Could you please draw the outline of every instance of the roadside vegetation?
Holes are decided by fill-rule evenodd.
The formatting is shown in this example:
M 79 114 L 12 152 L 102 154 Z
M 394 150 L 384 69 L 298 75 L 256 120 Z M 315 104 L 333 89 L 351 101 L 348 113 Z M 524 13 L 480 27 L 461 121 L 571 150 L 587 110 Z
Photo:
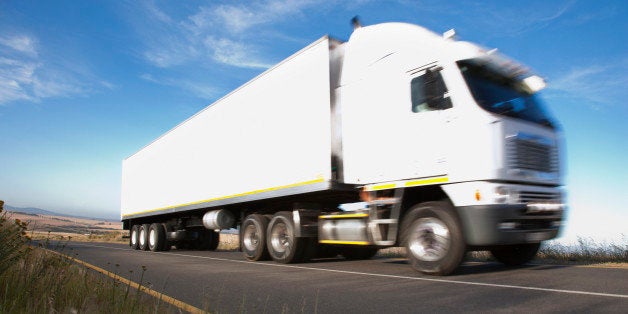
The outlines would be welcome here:
M 628 266 L 628 238 L 624 235 L 622 241 L 618 243 L 614 242 L 603 243 L 599 243 L 589 238 L 578 237 L 577 244 L 570 245 L 566 245 L 550 241 L 542 246 L 537 258 L 541 261 L 547 263 L 557 263 L 555 262 L 582 264 L 624 264 Z
M 0 260 L 0 313 L 90 313 L 94 312 L 105 313 L 170 313 L 178 310 L 156 298 L 143 293 L 141 281 L 139 288 L 134 288 L 94 272 L 83 266 L 77 265 L 70 259 L 43 249 L 42 246 L 47 245 L 45 241 L 37 247 L 30 245 L 30 238 L 27 232 L 27 223 L 19 220 L 12 220 L 3 209 L 3 202 L 0 201 Z M 139 270 L 142 274 L 146 269 Z
M 63 233 L 59 233 L 36 231 L 28 231 L 28 234 L 31 239 L 43 241 L 47 240 L 62 241 L 90 242 L 121 243 L 128 243 L 128 238 L 125 238 L 129 231 L 112 231 L 104 233 L 94 234 L 85 234 Z

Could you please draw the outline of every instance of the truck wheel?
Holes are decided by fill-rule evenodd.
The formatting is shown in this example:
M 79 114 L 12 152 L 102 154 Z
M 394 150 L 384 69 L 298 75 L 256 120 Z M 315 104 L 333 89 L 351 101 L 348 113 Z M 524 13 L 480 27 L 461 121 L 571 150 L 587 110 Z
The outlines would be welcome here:
M 376 255 L 378 251 L 378 247 L 344 247 L 341 249 L 341 253 L 347 260 L 364 260 L 369 259 Z
M 267 231 L 267 245 L 270 256 L 275 261 L 281 263 L 295 263 L 300 262 L 309 257 L 306 251 L 307 245 L 307 238 L 299 238 L 295 237 L 294 226 L 291 213 L 289 212 L 277 212 L 270 222 Z
M 490 250 L 491 254 L 499 261 L 504 264 L 508 266 L 519 266 L 524 264 L 530 261 L 534 258 L 538 251 L 540 247 L 540 243 L 525 243 L 527 244 L 508 245 L 495 247 Z
M 200 236 L 198 240 L 198 244 L 197 248 L 200 250 L 206 250 L 215 251 L 218 246 L 219 242 L 219 233 L 213 230 L 203 230 L 201 231 L 200 232 Z
M 163 222 L 162 227 L 164 231 L 165 239 L 163 244 L 162 251 L 170 251 L 170 250 L 172 246 L 172 242 L 168 240 L 167 231 L 168 233 L 168 224 Z
M 143 224 L 139 226 L 139 235 L 138 239 L 139 245 L 139 249 L 145 251 L 149 249 L 148 242 L 149 241 L 148 237 L 150 225 L 148 224 Z
M 424 273 L 434 275 L 447 275 L 454 271 L 463 260 L 466 248 L 458 219 L 450 205 L 445 202 L 425 202 L 413 207 L 404 218 L 402 226 L 402 239 L 406 246 L 409 260 L 413 268 Z
M 240 246 L 244 255 L 248 260 L 255 261 L 267 260 L 269 257 L 268 251 L 266 245 L 266 231 L 268 224 L 268 218 L 262 215 L 256 214 L 251 214 L 246 217 L 241 226 L 240 237 Z
M 129 243 L 131 248 L 135 250 L 139 249 L 139 227 L 138 225 L 134 225 L 131 227 L 130 234 L 130 238 Z
M 163 250 L 166 239 L 165 231 L 163 225 L 159 223 L 154 223 L 149 226 L 148 241 L 148 248 L 154 252 Z

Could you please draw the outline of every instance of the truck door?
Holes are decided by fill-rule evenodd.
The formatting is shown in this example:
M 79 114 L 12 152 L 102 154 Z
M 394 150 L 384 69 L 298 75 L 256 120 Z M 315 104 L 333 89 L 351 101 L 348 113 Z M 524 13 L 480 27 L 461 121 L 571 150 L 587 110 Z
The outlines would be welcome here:
M 406 152 L 401 156 L 400 165 L 407 165 L 406 174 L 407 178 L 414 178 L 447 175 L 447 146 L 450 142 L 450 131 L 447 127 L 447 114 L 452 105 L 449 94 L 441 74 L 441 67 L 431 67 L 423 70 L 411 72 L 408 78 L 408 88 L 411 100 L 408 108 L 403 132 L 410 141 L 399 150 Z

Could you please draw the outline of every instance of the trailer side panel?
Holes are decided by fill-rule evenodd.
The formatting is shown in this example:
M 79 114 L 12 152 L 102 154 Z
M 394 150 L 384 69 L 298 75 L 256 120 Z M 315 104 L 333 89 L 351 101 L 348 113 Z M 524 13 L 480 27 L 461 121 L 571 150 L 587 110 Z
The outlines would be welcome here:
M 305 191 L 325 189 L 331 185 L 331 150 L 329 40 L 324 37 L 275 66 L 179 125 L 138 152 L 123 161 L 121 212 L 122 219 L 178 211 L 227 203 L 231 200 L 241 198 L 247 200 L 269 197 L 280 194 L 301 193 Z

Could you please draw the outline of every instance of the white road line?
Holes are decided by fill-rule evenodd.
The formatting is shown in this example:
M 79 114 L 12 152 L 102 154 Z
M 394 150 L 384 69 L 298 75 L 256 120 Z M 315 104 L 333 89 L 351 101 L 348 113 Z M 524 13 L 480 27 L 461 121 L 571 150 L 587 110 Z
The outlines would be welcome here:
M 150 252 L 150 253 L 203 259 L 254 265 L 307 270 L 356 275 L 387 278 L 444 283 L 464 285 L 478 286 L 513 289 L 549 292 L 582 295 L 621 298 L 628 298 L 628 295 L 622 294 L 601 293 L 584 291 L 556 289 L 535 287 L 512 285 L 485 283 L 478 282 L 460 281 L 444 279 L 403 276 L 360 272 L 328 269 L 311 267 L 271 263 L 257 262 L 236 260 L 212 257 L 200 256 L 168 252 Z M 104 248 L 118 250 L 132 250 L 129 248 L 118 248 L 106 246 L 96 245 L 80 244 L 72 243 L 73 245 Z

